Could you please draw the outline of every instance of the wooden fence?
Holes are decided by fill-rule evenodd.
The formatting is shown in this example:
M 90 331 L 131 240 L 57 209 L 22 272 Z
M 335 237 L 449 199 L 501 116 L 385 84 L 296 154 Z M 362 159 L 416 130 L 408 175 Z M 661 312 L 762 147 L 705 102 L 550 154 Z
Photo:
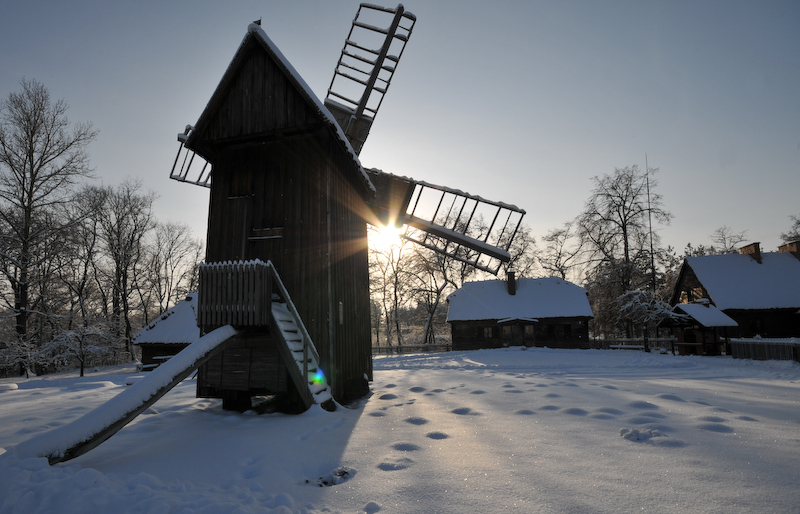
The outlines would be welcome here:
M 424 353 L 432 353 L 447 352 L 452 350 L 452 344 L 425 344 L 423 345 L 404 345 L 382 346 L 373 346 L 372 351 L 373 355 L 386 354 Z
M 216 327 L 229 324 L 236 327 L 251 326 L 268 326 L 270 318 L 272 287 L 272 276 L 270 264 L 257 260 L 247 261 L 201 264 L 199 270 L 198 325 L 202 327 Z
M 730 345 L 731 349 L 731 354 L 733 358 L 760 360 L 792 360 L 800 362 L 800 339 L 796 338 L 778 339 L 764 339 L 758 338 L 746 339 L 731 339 Z
M 645 346 L 650 350 L 664 350 L 671 351 L 677 339 L 673 337 L 667 338 L 648 338 L 645 345 L 645 338 L 626 338 L 604 339 L 591 339 L 591 348 L 600 349 L 615 349 L 644 350 Z

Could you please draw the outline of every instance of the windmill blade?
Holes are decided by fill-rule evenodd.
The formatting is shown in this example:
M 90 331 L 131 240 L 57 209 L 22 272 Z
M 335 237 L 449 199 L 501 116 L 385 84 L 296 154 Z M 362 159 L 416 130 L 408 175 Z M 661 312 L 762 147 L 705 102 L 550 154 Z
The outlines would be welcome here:
M 493 274 L 497 273 L 502 264 L 510 260 L 509 250 L 526 211 L 513 205 L 493 201 L 455 189 L 397 176 L 372 169 L 367 171 L 378 192 L 371 206 L 376 217 L 374 224 L 391 224 L 407 226 L 403 237 L 429 249 Z
M 180 146 L 174 162 L 170 175 L 171 179 L 210 188 L 211 186 L 212 165 L 193 151 L 186 147 L 185 142 L 193 127 L 188 125 L 183 133 L 178 134 L 178 139 Z
M 344 131 L 356 153 L 359 154 L 368 135 L 373 121 L 383 100 L 417 18 L 400 4 L 395 9 L 362 3 L 359 8 L 343 47 L 324 103 Z

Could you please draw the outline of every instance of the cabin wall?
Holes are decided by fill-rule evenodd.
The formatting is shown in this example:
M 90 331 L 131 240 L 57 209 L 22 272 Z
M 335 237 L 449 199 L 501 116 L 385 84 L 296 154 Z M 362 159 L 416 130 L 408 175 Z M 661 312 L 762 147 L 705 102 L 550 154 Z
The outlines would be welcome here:
M 451 323 L 452 342 L 453 350 L 468 350 L 486 348 L 497 348 L 511 346 L 530 346 L 558 348 L 590 348 L 590 342 L 588 332 L 588 319 L 568 317 L 560 318 L 541 319 L 536 323 L 524 322 L 517 322 L 498 324 L 496 320 L 457 321 Z

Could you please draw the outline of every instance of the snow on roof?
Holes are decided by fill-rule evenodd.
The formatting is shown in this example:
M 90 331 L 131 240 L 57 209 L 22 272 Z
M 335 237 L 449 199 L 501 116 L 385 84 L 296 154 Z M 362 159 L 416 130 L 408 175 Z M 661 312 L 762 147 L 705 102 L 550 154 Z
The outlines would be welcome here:
M 209 107 L 216 96 L 220 94 L 226 83 L 225 78 L 234 70 L 239 55 L 250 37 L 254 37 L 267 51 L 275 57 L 288 76 L 298 87 L 308 100 L 314 104 L 320 116 L 324 119 L 326 124 L 339 140 L 352 159 L 365 186 L 375 195 L 376 190 L 369 177 L 361 165 L 360 160 L 341 127 L 330 112 L 319 99 L 314 92 L 266 33 L 261 26 L 252 22 L 248 27 L 248 31 L 228 68 L 223 76 L 223 78 L 200 117 L 196 125 L 200 125 L 204 117 L 208 115 Z M 191 147 L 192 142 L 197 135 L 197 130 L 190 132 L 188 146 Z
M 679 304 L 675 306 L 675 310 L 679 310 L 690 316 L 701 325 L 708 328 L 715 327 L 731 327 L 738 326 L 738 323 L 729 317 L 716 307 L 709 304 Z
M 508 294 L 507 281 L 499 280 L 468 282 L 448 297 L 449 308 L 447 321 L 530 319 L 528 320 L 557 317 L 593 317 L 585 289 L 560 278 L 551 277 L 534 279 L 517 279 L 516 295 Z
M 259 24 L 251 23 L 248 27 L 248 33 L 257 37 L 274 55 L 280 62 L 290 76 L 296 81 L 298 85 L 315 105 L 321 115 L 325 118 L 327 123 L 333 130 L 350 155 L 359 171 L 362 178 L 369 189 L 374 193 L 376 190 L 362 166 L 358 157 L 341 127 L 330 112 L 319 99 L 310 87 L 269 37 Z
M 186 299 L 165 312 L 155 321 L 151 323 L 134 336 L 133 340 L 134 344 L 149 343 L 191 343 L 200 338 L 200 330 L 197 324 L 197 293 L 189 293 Z
M 761 309 L 800 308 L 800 260 L 788 252 L 766 252 L 761 254 L 762 262 L 758 263 L 752 256 L 743 254 L 730 254 L 694 257 L 687 257 L 686 262 L 691 268 L 713 302 L 720 310 L 737 309 Z

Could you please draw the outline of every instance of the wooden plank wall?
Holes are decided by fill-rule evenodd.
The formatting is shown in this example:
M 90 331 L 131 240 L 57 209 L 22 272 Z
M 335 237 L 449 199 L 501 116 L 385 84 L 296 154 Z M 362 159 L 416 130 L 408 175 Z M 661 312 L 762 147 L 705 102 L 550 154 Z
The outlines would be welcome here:
M 249 138 L 295 127 L 301 127 L 319 122 L 316 111 L 311 108 L 285 75 L 280 70 L 270 56 L 259 48 L 257 42 L 251 40 L 249 47 L 241 58 L 240 68 L 226 86 L 225 95 L 220 99 L 215 112 L 204 128 L 203 139 L 211 141 L 233 140 L 239 138 Z
M 327 131 L 321 130 L 312 134 L 293 137 L 229 152 L 224 161 L 216 165 L 209 213 L 208 262 L 245 259 L 271 260 L 286 286 L 320 354 L 323 369 L 331 380 L 334 396 L 338 399 L 357 397 L 368 392 L 364 374 L 371 378 L 371 348 L 369 334 L 369 283 L 366 239 L 365 206 L 361 181 L 349 155 L 344 153 Z M 265 232 L 273 235 L 264 239 Z

